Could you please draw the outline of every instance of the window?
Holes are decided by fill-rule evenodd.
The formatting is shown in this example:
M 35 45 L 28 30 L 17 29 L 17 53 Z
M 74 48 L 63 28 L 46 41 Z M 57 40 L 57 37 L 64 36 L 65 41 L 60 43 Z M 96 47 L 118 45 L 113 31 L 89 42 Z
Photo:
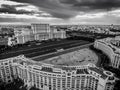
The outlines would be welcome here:
M 8 80 L 8 82 L 11 82 L 11 80 Z
M 5 63 L 5 65 L 8 65 L 8 63 Z
M 7 76 L 7 78 L 10 78 L 10 76 Z

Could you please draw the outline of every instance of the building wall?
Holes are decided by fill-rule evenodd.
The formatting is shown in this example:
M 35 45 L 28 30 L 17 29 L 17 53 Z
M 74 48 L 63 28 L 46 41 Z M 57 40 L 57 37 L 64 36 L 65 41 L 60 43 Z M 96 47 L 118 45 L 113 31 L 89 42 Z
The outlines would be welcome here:
M 5 82 L 9 83 L 13 81 L 13 76 L 12 78 L 13 74 L 12 76 L 13 71 L 12 66 L 12 62 L 10 60 L 6 60 L 4 61 L 0 61 L 0 75 L 1 73 L 0 77 L 2 77 L 0 79 L 4 82 Z
M 120 64 L 120 54 L 116 52 L 117 48 L 111 44 L 106 42 L 103 40 L 97 40 L 99 41 L 95 41 L 94 47 L 101 50 L 110 58 L 111 64 L 114 68 L 119 68 Z
M 31 28 L 32 28 L 34 34 L 41 33 L 49 33 L 50 31 L 50 25 L 48 24 L 31 24 Z
M 32 36 L 32 32 L 31 28 L 23 27 L 19 28 L 18 26 L 16 29 L 15 27 L 14 34 L 15 32 L 15 36 L 17 39 L 17 44 L 23 44 L 28 41 L 30 41 L 32 40 L 30 39 L 35 40 L 31 38 Z
M 14 30 L 14 35 L 16 39 L 17 37 L 16 41 L 17 39 L 17 43 L 15 44 L 23 44 L 28 41 L 30 41 L 39 40 L 39 41 L 51 39 L 56 38 L 63 38 L 61 39 L 66 38 L 66 32 L 62 30 L 58 31 L 55 27 L 50 28 L 52 27 L 48 24 L 31 24 L 31 26 L 25 25 L 4 25 L 0 26 L 2 29 L 2 27 L 5 28 L 12 28 L 10 29 Z M 7 43 L 6 41 L 6 45 L 7 44 L 13 43 L 11 42 Z
M 66 38 L 66 32 L 62 30 L 58 31 L 57 30 L 55 27 L 51 26 L 48 24 L 31 24 L 31 25 L 33 32 L 34 36 L 35 34 L 35 40 L 46 40 L 56 38 Z
M 105 74 L 104 72 L 99 73 L 91 69 L 90 68 L 90 67 L 94 68 L 98 68 L 95 65 L 91 64 L 81 66 L 55 66 L 50 64 L 40 63 L 33 61 L 32 61 L 28 59 L 23 56 L 19 56 L 17 57 L 16 57 L 5 60 L 0 61 L 0 76 L 3 78 L 1 78 L 4 82 L 8 82 L 10 79 L 12 82 L 12 74 L 13 76 L 13 77 L 17 77 L 17 76 L 23 80 L 24 80 L 24 82 L 28 87 L 35 86 L 40 89 L 45 90 L 81 90 L 79 89 L 88 90 L 113 90 L 114 83 L 113 83 L 109 85 L 109 89 L 106 89 L 107 85 L 106 83 L 113 82 L 115 82 L 115 79 L 109 80 L 108 82 L 108 78 L 111 76 Z M 105 76 L 105 78 L 102 78 L 103 73 Z M 8 77 L 9 75 L 10 77 L 10 78 Z
M 46 41 L 48 38 L 49 40 L 50 36 L 49 33 L 50 35 L 50 25 L 48 24 L 31 24 L 31 27 L 33 31 L 33 33 L 35 36 L 35 40 L 43 40 L 44 37 Z
M 53 38 L 62 38 L 60 39 L 66 38 L 66 31 L 62 30 L 64 29 L 59 30 L 55 27 L 51 26 L 50 29 L 51 40 Z

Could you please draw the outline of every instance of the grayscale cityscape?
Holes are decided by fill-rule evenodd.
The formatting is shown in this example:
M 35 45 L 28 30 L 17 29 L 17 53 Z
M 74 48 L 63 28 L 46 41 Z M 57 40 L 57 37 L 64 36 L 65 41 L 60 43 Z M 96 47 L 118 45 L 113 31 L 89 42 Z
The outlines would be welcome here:
M 0 90 L 120 90 L 120 0 L 0 0 Z

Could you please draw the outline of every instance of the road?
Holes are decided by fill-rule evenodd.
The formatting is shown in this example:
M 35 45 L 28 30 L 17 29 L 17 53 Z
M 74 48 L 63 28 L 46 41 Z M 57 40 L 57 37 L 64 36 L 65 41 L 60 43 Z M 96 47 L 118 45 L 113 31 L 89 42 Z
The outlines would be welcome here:
M 7 53 L 3 53 L 0 55 L 0 59 L 3 59 L 16 56 L 23 54 L 24 55 L 27 57 L 35 57 L 36 56 L 45 54 L 54 52 L 57 50 L 55 49 L 62 48 L 66 49 L 69 48 L 74 47 L 80 45 L 86 44 L 90 42 L 87 41 L 79 40 L 75 40 L 71 41 L 68 41 L 57 43 L 51 45 L 47 45 L 43 46 L 34 47 L 27 49 L 24 50 L 24 49 L 16 51 L 12 51 Z
M 76 51 L 83 48 L 86 48 L 94 44 L 95 43 L 89 43 L 87 44 L 78 46 L 65 49 L 64 51 L 56 52 L 54 52 L 42 55 L 40 55 L 30 58 L 36 61 L 41 61 L 46 59 L 49 58 L 63 54 L 71 52 Z

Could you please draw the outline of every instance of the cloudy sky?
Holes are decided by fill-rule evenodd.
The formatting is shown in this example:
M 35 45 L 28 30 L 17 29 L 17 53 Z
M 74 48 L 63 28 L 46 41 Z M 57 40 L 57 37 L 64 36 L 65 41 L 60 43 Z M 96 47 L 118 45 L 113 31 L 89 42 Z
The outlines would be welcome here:
M 0 0 L 0 23 L 42 23 L 59 24 L 120 24 L 120 0 Z

